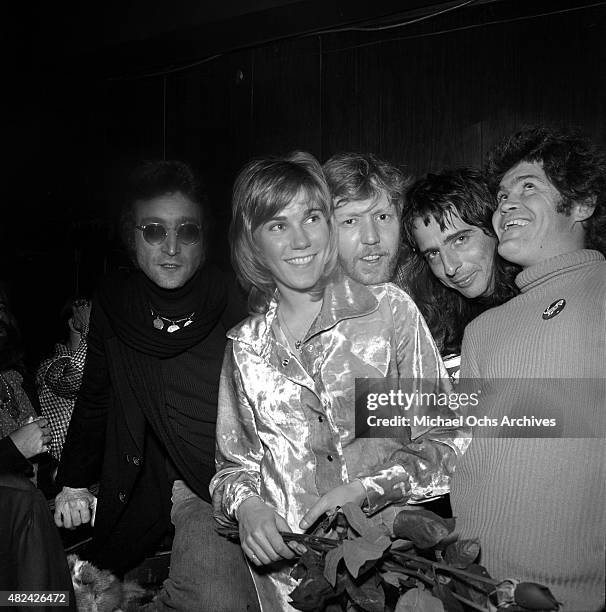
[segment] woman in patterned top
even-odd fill
[[[27,384],[28,380],[23,363],[23,354],[21,336],[15,318],[10,310],[6,290],[0,284],[0,473],[19,473],[29,477],[33,476],[33,467],[29,459],[49,450],[51,438],[47,420],[38,417],[38,407],[36,395],[30,391]]]
[[[57,343],[52,356],[41,363],[36,374],[36,381],[42,413],[49,421],[53,437],[50,452],[56,460],[60,460],[63,446],[82,379],[87,350],[87,340],[91,303],[87,299],[68,300],[62,311],[62,319],[66,321],[69,332],[64,342]]]
[[[6,293],[0,284],[0,514],[2,525],[2,533],[0,539],[0,590],[52,590],[69,592],[69,610],[75,610],[75,606],[71,580],[62,544],[44,496],[34,485],[31,480],[34,474],[33,460],[50,449],[51,436],[47,418],[37,416],[35,394],[27,394],[27,378],[23,367],[20,336],[15,319],[9,309]]]

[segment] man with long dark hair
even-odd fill
[[[461,168],[428,175],[414,183],[407,193],[402,225],[404,253],[397,271],[396,282],[407,290],[415,300],[426,320],[444,357],[459,356],[464,327],[483,311],[507,300],[518,293],[512,279],[518,269],[498,256],[496,235],[490,222],[496,203],[481,172],[471,169]]]

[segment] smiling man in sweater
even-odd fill
[[[558,434],[532,433],[538,437],[520,437],[520,432],[497,426],[496,437],[486,437],[476,427],[471,447],[460,462],[452,481],[452,503],[462,537],[479,537],[483,546],[482,562],[497,580],[509,577],[546,584],[567,612],[597,610],[604,604],[604,559],[606,455],[602,433],[604,421],[604,365],[606,361],[606,262],[604,258],[606,235],[606,159],[586,141],[576,136],[533,127],[517,133],[497,147],[489,158],[488,172],[494,183],[498,205],[493,217],[499,255],[523,268],[516,280],[521,295],[475,319],[466,329],[462,349],[461,378],[490,379],[500,392],[484,398],[487,415],[498,420],[516,410],[531,418],[543,404],[544,416],[556,417]]]

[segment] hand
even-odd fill
[[[279,531],[292,532],[286,520],[275,511],[272,507],[265,503],[258,497],[250,497],[243,501],[239,507],[238,512],[239,529],[241,546],[248,558],[257,566],[266,565],[282,559],[290,559],[294,558],[294,553],[281,537]]]
[[[54,518],[56,526],[71,529],[91,521],[91,526],[94,526],[96,511],[97,498],[85,488],[77,488],[63,487],[62,491],[55,497],[55,509]]]
[[[9,436],[17,448],[26,459],[30,458],[50,450],[50,444],[52,440],[48,420],[44,417],[34,420],[30,417],[29,422],[9,434]]]
[[[71,329],[80,333],[84,333],[87,331],[89,323],[91,307],[91,303],[86,300],[76,300],[72,306],[72,316],[68,323]]]
[[[351,502],[361,506],[366,498],[366,491],[363,484],[359,479],[352,482],[336,487],[318,499],[318,501],[308,511],[299,523],[299,527],[304,530],[308,529],[312,525],[324,514],[328,511],[334,510],[338,506],[342,506],[349,502]]]
[[[68,319],[68,325],[70,332],[80,335],[80,331],[77,329],[76,328],[74,324],[74,316],[73,316]]]

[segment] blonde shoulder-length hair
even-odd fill
[[[314,156],[305,152],[297,151],[283,157],[270,157],[253,160],[243,167],[235,180],[232,202],[232,219],[229,232],[232,264],[240,282],[249,293],[249,308],[251,312],[262,313],[266,311],[276,288],[274,278],[264,261],[254,237],[255,231],[289,205],[302,192],[312,208],[318,208],[323,214],[328,224],[330,245],[326,259],[324,272],[315,290],[321,297],[327,281],[336,266],[337,254],[336,238],[331,213],[332,203],[329,189],[321,166]]]

